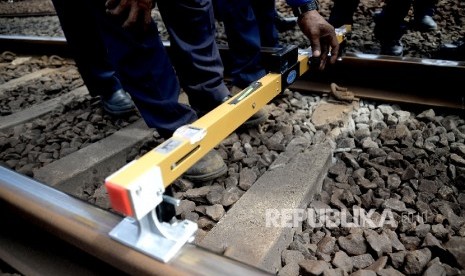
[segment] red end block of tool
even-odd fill
[[[127,216],[134,216],[134,214],[129,196],[129,191],[123,187],[120,186],[107,181],[105,184],[106,190],[107,190],[111,205],[114,210],[123,214]]]

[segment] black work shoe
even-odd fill
[[[435,56],[435,58],[448,60],[452,60],[461,61],[465,60],[465,38],[462,39],[451,43],[445,43],[441,45],[438,51]]]
[[[285,32],[294,29],[294,28],[297,24],[297,17],[285,17],[278,13],[277,13],[274,20],[276,28],[279,32]]]
[[[415,25],[418,30],[427,32],[429,31],[433,31],[437,29],[437,24],[431,16],[427,15],[425,15],[418,19],[415,19]]]
[[[262,109],[259,110],[240,126],[242,128],[251,128],[259,125],[267,120],[268,116],[267,112]]]
[[[383,55],[402,56],[403,54],[403,45],[400,40],[393,40],[391,41],[381,42],[381,49],[380,54]]]
[[[111,115],[115,116],[119,116],[124,115],[133,111],[134,109],[134,105],[129,95],[122,89],[115,91],[111,96],[101,96],[102,101],[104,110]]]
[[[395,55],[402,55],[399,52],[399,48],[403,48],[401,45],[400,40],[406,32],[407,28],[405,21],[399,22],[393,22],[386,16],[384,12],[375,12],[373,17],[375,24],[373,31],[374,37],[380,42],[383,47],[382,52],[386,52],[386,54]],[[398,54],[392,54],[396,52]],[[395,49],[390,49],[391,48],[397,48]]]
[[[215,179],[223,175],[227,172],[227,167],[224,161],[220,155],[215,149],[210,151],[201,159],[188,170],[183,174],[183,177],[194,182],[203,182]]]

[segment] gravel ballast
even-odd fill
[[[361,275],[369,275],[375,271],[378,275],[457,275],[464,273],[465,231],[465,120],[461,116],[435,114],[435,110],[429,109],[418,114],[404,110],[395,105],[365,103],[352,116],[354,129],[338,137],[336,141],[338,147],[347,150],[335,154],[336,162],[329,170],[322,192],[317,199],[309,204],[308,211],[315,212],[295,231],[294,240],[283,254],[283,268],[279,275],[318,274],[315,269],[326,275],[341,275],[356,272]],[[371,220],[363,224],[361,213]],[[287,258],[291,254],[300,257]]]
[[[310,219],[295,227],[293,241],[282,254],[282,266],[277,275],[463,275],[465,267],[465,124],[463,112],[457,115],[427,108],[416,110],[401,106],[363,101],[356,103],[356,111],[352,113],[348,128],[338,132],[334,131],[340,124],[315,124],[311,117],[319,105],[330,100],[327,96],[304,95],[287,89],[267,106],[270,116],[267,122],[255,129],[235,131],[216,148],[228,164],[228,174],[220,179],[199,185],[180,178],[172,186],[181,203],[176,216],[197,222],[199,226],[199,239],[212,229],[236,202],[266,171],[292,140],[301,137],[316,145],[325,142],[335,143],[334,162],[325,180],[322,191],[307,207],[312,210],[330,210],[333,214],[346,210],[348,223],[361,212],[368,213],[375,223],[385,216],[387,222],[379,227],[334,227],[330,224],[319,225]],[[0,163],[33,178],[35,170],[110,135],[140,118],[138,114],[117,121],[103,113],[98,99],[85,97],[79,100],[64,104],[52,114],[0,134]],[[439,26],[438,32],[422,33],[410,29],[403,38],[406,56],[430,57],[433,50],[441,43],[460,38],[464,33],[465,1],[439,1],[436,18]],[[71,62],[65,72],[43,77],[33,84],[28,98],[22,90],[11,94],[11,98],[0,102],[2,116],[9,115],[34,103],[73,89],[83,84]],[[363,0],[356,14],[354,29],[348,41],[348,51],[376,53],[380,48],[372,35],[373,25],[371,14],[380,7],[380,2]],[[56,16],[28,18],[0,18],[0,34],[63,36]],[[35,59],[21,67],[0,68],[0,84],[49,65],[52,59],[44,57],[42,61]],[[83,190],[82,198],[105,208],[109,207],[102,179],[96,179],[95,184]],[[128,162],[144,154],[158,145],[162,140],[156,135],[140,147],[134,149],[127,155]],[[297,29],[280,34],[282,42],[307,47],[308,43]],[[332,4],[328,1],[321,1],[321,13],[327,17]],[[278,9],[286,15],[291,11],[278,0]],[[218,40],[222,45],[226,42],[219,22]],[[166,32],[160,23],[160,32],[166,40]]]

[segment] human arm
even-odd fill
[[[125,28],[131,27],[135,25],[140,21],[144,29],[148,27],[152,20],[151,13],[153,6],[153,0],[107,0],[105,5],[108,13],[112,15],[119,16],[127,13],[127,17],[122,26]]]
[[[331,64],[336,62],[339,49],[339,44],[337,40],[336,34],[333,26],[326,21],[319,13],[317,9],[307,8],[305,7],[316,5],[316,0],[286,0],[289,5],[292,6],[298,18],[298,23],[301,30],[307,37],[310,41],[312,49],[312,56],[320,59],[320,69],[323,70],[328,59],[328,53],[331,52],[331,56],[329,60]]]

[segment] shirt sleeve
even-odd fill
[[[286,0],[287,4],[291,6],[291,7],[295,7],[300,6],[307,3],[315,1],[313,0]]]

